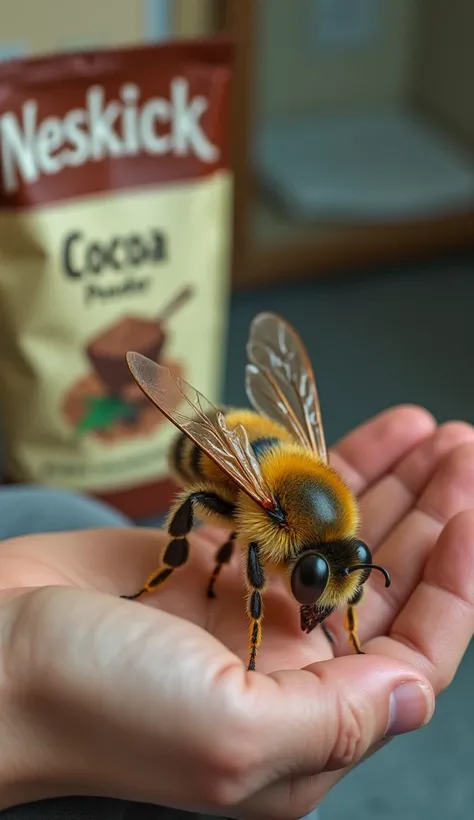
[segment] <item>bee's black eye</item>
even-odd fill
[[[292,592],[296,600],[302,605],[309,606],[315,603],[322,595],[326,587],[329,576],[329,568],[325,559],[320,555],[316,553],[307,553],[298,561],[293,570],[291,580],[291,586]]]
[[[357,556],[357,563],[364,564],[370,564],[372,560],[372,556],[370,551],[366,544],[361,541],[355,541]]]

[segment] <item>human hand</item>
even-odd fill
[[[221,533],[206,528],[194,536],[191,562],[155,595],[143,599],[149,607],[116,598],[137,586],[155,565],[166,536],[142,530],[103,531],[37,536],[4,542],[0,554],[3,606],[0,619],[9,721],[6,728],[15,728],[0,743],[0,770],[6,773],[2,805],[61,794],[96,794],[146,801],[238,817],[297,818],[311,810],[349,766],[356,764],[384,738],[389,720],[390,693],[401,683],[421,680],[427,688],[416,703],[398,713],[398,731],[415,728],[431,716],[433,691],[437,694],[450,682],[473,632],[474,514],[468,511],[474,487],[474,430],[463,423],[436,427],[424,411],[398,407],[350,434],[332,454],[332,463],[341,469],[362,500],[363,536],[392,574],[392,588],[386,591],[375,576],[369,580],[358,627],[367,656],[342,657],[349,650],[339,615],[329,622],[335,641],[335,654],[320,629],[308,636],[300,632],[298,610],[276,583],[266,594],[264,632],[257,673],[246,673],[247,633],[243,584],[237,567],[226,567],[219,580],[217,600],[209,602],[204,593]]]

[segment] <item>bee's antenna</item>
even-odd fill
[[[357,564],[353,565],[345,570],[346,575],[354,571],[367,569],[380,571],[384,575],[385,581],[385,587],[388,588],[391,584],[391,578],[389,572],[383,567],[379,565],[371,564]]]

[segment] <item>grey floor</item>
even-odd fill
[[[229,332],[229,352],[226,370],[225,401],[236,404],[244,402],[243,373],[248,325],[255,313],[264,308],[280,312],[296,325],[308,347],[318,380],[327,437],[330,442],[372,414],[397,402],[414,402],[428,407],[440,421],[459,417],[474,422],[474,258],[459,258],[449,261],[427,262],[416,267],[319,279],[259,292],[239,294],[233,298]],[[402,820],[466,820],[474,815],[474,649],[472,645],[451,688],[441,698],[432,724],[419,733],[400,738],[348,777],[330,795],[321,810],[321,820]]]

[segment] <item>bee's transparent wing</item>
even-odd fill
[[[320,404],[313,370],[306,350],[300,337],[287,321],[276,314],[265,312],[257,315],[251,325],[247,348],[247,355],[250,363],[246,366],[246,390],[249,400],[255,409],[280,423],[304,446],[311,450],[323,461],[327,464],[328,456],[321,414]]]
[[[139,353],[129,352],[126,356],[128,367],[141,390],[161,412],[223,470],[238,486],[260,505],[268,509],[274,508],[276,504],[263,479],[258,462],[251,447],[246,431],[241,424],[232,429],[227,427],[223,413],[216,408],[201,394],[185,381],[173,375],[168,368],[157,364]]]

